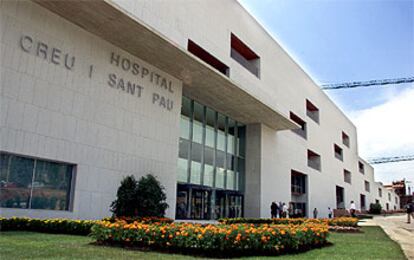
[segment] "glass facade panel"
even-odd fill
[[[225,131],[225,124],[226,118],[222,114],[218,114],[217,125],[217,149],[223,151],[225,151],[226,136]]]
[[[68,210],[70,200],[73,169],[73,165],[62,163],[58,163],[35,159],[14,155],[3,153],[0,156],[0,207],[15,208],[45,209],[54,210]]]
[[[68,165],[43,161],[37,161],[35,169],[35,176],[33,184],[33,189],[31,203],[31,208],[36,209],[41,209],[64,210],[68,209],[69,197],[72,172],[72,167]]]
[[[242,216],[243,187],[244,183],[245,127],[234,120],[194,101],[183,97],[183,101],[181,121],[181,129],[177,175],[178,184],[177,193],[176,217],[183,219],[187,218],[194,219],[216,219],[220,217]]]

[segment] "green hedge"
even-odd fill
[[[91,233],[91,229],[93,225],[97,223],[97,221],[85,220],[56,219],[43,219],[21,218],[13,217],[11,218],[0,218],[0,231],[31,231],[49,233],[69,234],[76,235],[87,235]]]
[[[267,224],[290,225],[298,225],[306,223],[317,223],[326,224],[330,226],[356,227],[357,227],[358,219],[349,217],[338,217],[340,218],[326,219],[318,219],[296,218],[268,218],[264,219],[258,218],[228,218],[220,219],[219,222],[225,224],[236,224],[245,223],[258,225],[263,224]]]

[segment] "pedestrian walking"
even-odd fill
[[[278,207],[276,203],[274,202],[272,202],[271,205],[271,218],[275,218],[277,217]]]
[[[356,217],[356,206],[354,202],[355,201],[351,201],[350,206],[350,211],[351,217]]]
[[[331,208],[329,206],[328,209],[328,218],[331,219],[333,215],[333,212]]]
[[[315,220],[318,216],[318,212],[317,208],[314,208],[313,213],[313,217]]]
[[[407,223],[410,224],[411,222],[411,217],[414,218],[414,201],[411,201],[413,202],[407,204],[406,206],[407,218]]]

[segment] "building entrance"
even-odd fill
[[[178,184],[177,189],[177,200],[176,215],[177,219],[186,219],[207,220],[223,218],[227,218],[242,217],[243,215],[242,209],[243,201],[243,195],[237,192],[231,191],[211,189],[196,185]]]

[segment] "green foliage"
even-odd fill
[[[377,203],[372,203],[370,204],[369,213],[374,214],[381,214],[382,210],[382,208],[381,204]]]
[[[137,205],[138,201],[137,194],[137,183],[133,175],[126,177],[122,180],[117,192],[117,196],[116,200],[112,202],[111,206],[111,210],[115,216],[119,217],[123,216],[128,217],[132,217],[137,215]]]
[[[137,182],[133,176],[128,176],[122,181],[117,193],[117,198],[111,205],[111,210],[116,217],[162,217],[165,215],[165,211],[168,207],[168,205],[165,201],[167,196],[164,192],[164,188],[154,176],[150,175],[146,175]]]
[[[70,234],[77,235],[88,235],[91,231],[91,227],[98,221],[84,220],[56,219],[42,219],[20,218],[14,217],[12,218],[0,218],[0,231],[32,231],[48,233]]]
[[[164,187],[160,183],[154,176],[150,175],[146,175],[139,180],[137,187],[138,212],[137,216],[142,217],[162,217],[165,215],[165,211],[168,207],[168,205],[165,201],[166,199],[166,195],[164,192]]]

